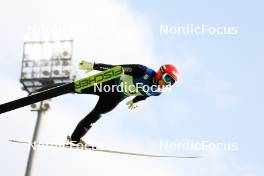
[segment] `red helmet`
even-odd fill
[[[175,83],[175,82],[179,80],[179,74],[178,69],[174,66],[170,64],[165,64],[164,66],[163,64],[157,72],[156,75],[156,79],[158,80],[163,79],[167,84],[171,84],[171,85]]]

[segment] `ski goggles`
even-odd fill
[[[177,81],[175,79],[166,73],[164,74],[163,74],[162,78],[166,84],[168,84],[172,85]]]

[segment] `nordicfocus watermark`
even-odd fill
[[[153,92],[171,92],[171,84],[162,86],[158,85],[153,85],[149,86],[142,83],[131,84],[124,82],[122,84],[114,85],[105,85],[101,83],[99,84],[95,84],[93,88],[94,90],[94,92],[120,92],[132,94],[136,94],[140,92],[146,92],[144,93]]]
[[[175,25],[161,24],[159,30],[161,35],[168,35],[172,36],[179,35],[211,35],[209,36],[216,35],[232,35],[230,36],[238,35],[239,31],[239,28],[236,26],[213,26],[205,24],[201,25],[188,24],[184,25]]]
[[[75,144],[68,142],[67,142],[64,144],[51,144],[41,143],[34,141],[33,143],[27,142],[22,142],[30,146],[33,150],[46,149],[51,148],[56,149],[56,148],[58,149],[62,148],[79,149],[90,149],[94,150],[92,149],[97,149],[97,147],[88,145],[89,144],[80,144],[82,143]]]
[[[186,140],[188,141],[180,142],[161,141],[160,142],[160,150],[177,151],[187,151],[185,152],[192,151],[204,151],[202,152],[209,151],[238,151],[239,147],[238,143],[234,142],[212,142],[204,140],[205,141],[200,141]]]

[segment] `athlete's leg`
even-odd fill
[[[111,111],[112,110],[125,98],[123,97],[122,97],[117,93],[112,93],[108,94],[104,94],[99,96],[99,99],[95,107],[85,118],[81,120],[75,129],[71,136],[71,139],[74,141],[78,142],[87,132],[90,129],[92,124],[96,122],[101,116],[101,115]]]

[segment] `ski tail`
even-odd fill
[[[61,86],[65,84],[68,84],[66,83],[54,83],[56,84],[52,84],[46,85],[42,87],[31,92],[30,93],[29,95],[35,94],[43,91],[51,89],[56,87]]]
[[[74,92],[74,82],[70,83],[68,83],[46,90],[30,95],[26,97],[22,98],[0,105],[0,114],[17,109],[31,104],[39,102],[45,100],[55,97],[65,94],[69,93]]]
[[[10,111],[38,102],[45,100],[65,94],[70,93],[79,93],[83,90],[96,84],[99,84],[118,77],[122,75],[123,74],[123,70],[121,66],[116,66],[112,68],[101,72],[97,74],[85,78],[69,83],[61,84],[49,85],[45,87],[39,89],[34,92],[30,95],[26,97],[19,99],[0,105],[0,114]]]

